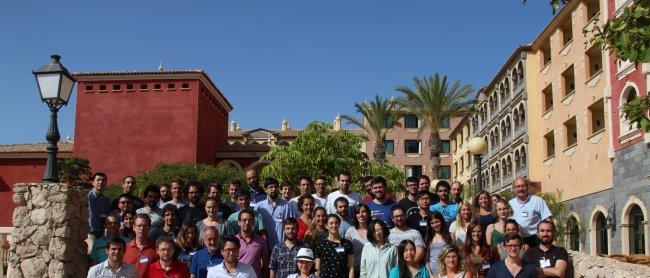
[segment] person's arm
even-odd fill
[[[554,267],[540,268],[536,268],[537,272],[540,276],[553,277],[565,277],[567,265],[568,265],[567,261],[561,260],[557,260]]]
[[[268,249],[266,244],[265,243],[262,247],[263,252],[261,260],[261,270],[262,276],[265,276],[264,273],[270,273],[268,272],[269,258],[269,254]]]
[[[316,258],[315,261],[315,266],[316,272],[314,273],[318,276],[320,276],[321,264],[320,258]]]
[[[494,230],[494,224],[490,224],[486,229],[486,243],[490,246],[492,246],[492,238]],[[472,232],[468,231],[468,237],[472,238],[471,237],[471,233]]]
[[[425,248],[421,247],[416,247],[415,261],[418,262],[422,262],[422,261],[425,256]]]
[[[349,278],[353,278],[355,277],[354,274],[354,255],[352,254],[348,254],[347,258],[348,264],[348,276]]]
[[[275,278],[276,274],[275,276],[275,270],[271,269],[269,273],[269,278]]]
[[[364,278],[367,276],[367,272],[366,267],[367,269],[366,262],[366,256],[368,256],[369,255],[365,245],[364,244],[364,248],[362,250],[360,261],[360,278]]]

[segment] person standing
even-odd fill
[[[218,210],[219,217],[225,219],[226,219],[231,215],[233,211],[231,210],[229,206],[225,205],[222,201],[222,193],[223,191],[222,186],[215,182],[213,182],[208,185],[208,197],[210,197],[214,198],[217,202],[216,206]]]
[[[117,208],[113,210],[113,214],[117,217],[119,222],[121,226],[122,225],[126,211],[134,210],[133,209],[132,198],[130,197],[125,193],[123,193],[113,200]]]
[[[538,274],[545,277],[565,277],[569,258],[567,250],[564,248],[556,246],[553,244],[555,232],[555,225],[553,221],[543,220],[538,224],[537,235],[540,242],[539,246],[528,249],[524,255],[523,260],[528,262],[534,265]]]
[[[115,215],[108,215],[105,221],[105,235],[93,241],[90,256],[93,265],[103,262],[108,258],[107,250],[107,246],[112,238],[119,237],[119,222]],[[123,242],[127,242],[129,239],[125,237],[120,237]]]
[[[455,220],[457,215],[458,209],[458,205],[451,202],[449,198],[450,185],[447,181],[441,180],[436,185],[436,190],[438,197],[440,201],[430,207],[431,212],[440,212],[445,219],[446,223],[450,223]]]
[[[164,223],[162,228],[156,227],[152,227],[152,228],[149,234],[149,238],[153,241],[155,241],[160,237],[164,236],[175,237],[178,233],[179,228],[177,225],[177,207],[173,204],[167,204],[162,208],[163,219]]]
[[[472,204],[474,211],[484,230],[491,224],[495,223],[498,220],[493,211],[493,207],[497,202],[493,202],[490,193],[484,190],[481,190],[473,197]]]
[[[431,204],[435,204],[439,202],[438,195],[431,192],[431,183],[430,178],[426,175],[422,175],[418,177],[419,183],[419,187],[418,191],[426,190],[430,195],[430,200]]]
[[[171,200],[172,198],[170,191],[170,188],[168,184],[161,184],[159,188],[159,195],[160,197],[159,204],[156,204],[159,206]]]
[[[342,238],[350,227],[351,228],[353,225],[351,218],[348,212],[348,208],[350,207],[348,203],[348,199],[344,197],[340,197],[335,200],[336,211],[336,215],[340,218],[341,222],[339,224],[339,233]],[[356,211],[356,205],[355,208]]]
[[[351,174],[346,171],[341,171],[338,176],[339,190],[333,192],[328,195],[327,200],[326,209],[329,214],[335,213],[337,211],[336,207],[336,200],[340,197],[345,197],[348,201],[348,206],[347,210],[349,216],[354,211],[354,207],[361,202],[361,196],[356,192],[350,190],[350,186],[352,182]]]
[[[232,180],[228,185],[228,193],[229,199],[223,202],[223,204],[229,207],[231,212],[235,212],[239,210],[239,207],[237,203],[237,199],[235,193],[239,190],[240,190],[241,186],[240,182],[236,180]]]
[[[509,203],[513,210],[513,214],[512,218],[516,220],[522,228],[524,244],[525,243],[532,247],[537,247],[539,243],[536,233],[537,225],[543,220],[551,220],[552,214],[544,200],[539,197],[529,193],[530,186],[528,180],[519,176],[513,182],[513,189],[516,193],[516,196],[509,201]]]
[[[245,189],[241,189],[235,192],[237,203],[240,208],[229,216],[228,221],[231,223],[235,230],[235,233],[239,233],[239,224],[238,226],[239,215],[242,210],[246,209],[255,210],[250,204],[250,199],[251,193]],[[254,232],[263,237],[267,239],[267,232],[264,227],[262,218],[260,214],[254,211],[255,221],[253,227]]]
[[[192,259],[190,267],[190,278],[203,278],[207,277],[207,268],[219,264],[224,260],[219,250],[220,240],[218,231],[214,226],[209,226],[204,229],[203,240],[205,248],[195,253]]]
[[[261,202],[267,199],[265,191],[260,185],[259,175],[256,169],[250,169],[245,172],[246,183],[250,191],[251,195],[251,199],[250,199],[252,206],[256,206],[258,202]]]
[[[281,243],[273,247],[269,263],[270,274],[269,278],[285,278],[292,274],[297,272],[295,260],[298,252],[302,247],[309,247],[297,239],[297,234],[298,226],[296,220],[290,217],[283,221],[283,235],[284,241]]]
[[[429,278],[430,276],[427,267],[419,262],[415,260],[416,248],[415,244],[413,241],[406,239],[401,242],[397,248],[399,256],[398,265],[392,268],[389,274],[389,278],[400,278],[404,277],[419,278]]]
[[[398,256],[396,247],[388,242],[389,229],[384,221],[377,219],[375,219],[370,222],[368,232],[371,235],[367,238],[369,242],[364,245],[361,258],[360,269],[360,277],[363,278],[388,278],[389,272],[391,268],[397,265]]]
[[[472,207],[467,201],[463,201],[458,204],[460,209],[457,217],[455,221],[450,224],[449,229],[450,234],[452,235],[453,241],[456,245],[461,246],[466,241],[467,228],[473,217],[472,212]]]
[[[139,278],[144,278],[146,273],[147,266],[159,259],[159,257],[156,251],[155,244],[150,240],[148,236],[151,226],[151,220],[147,214],[137,214],[135,220],[134,229],[135,227],[135,237],[131,242],[126,245],[126,251],[124,256],[124,260],[126,263],[134,265],[137,270]]]
[[[499,260],[499,255],[494,247],[489,246],[486,242],[485,234],[479,221],[473,220],[468,227],[468,236],[465,243],[462,247],[461,251],[464,261],[465,269],[476,277],[485,277],[495,262]]]
[[[298,198],[297,205],[300,216],[297,220],[298,224],[298,239],[302,240],[312,224],[313,223],[314,215],[315,200],[313,196],[309,195],[303,195]]]
[[[407,212],[407,216],[413,212],[416,212],[418,209],[418,188],[419,190],[418,179],[415,177],[408,177],[405,182],[406,196],[397,203],[404,208]]]
[[[457,181],[455,181],[451,183],[450,188],[451,201],[456,204],[460,204],[463,200],[462,195],[463,188],[463,184]]]
[[[283,241],[283,221],[289,217],[295,218],[296,214],[287,201],[280,198],[278,190],[279,182],[274,178],[268,178],[264,181],[264,185],[267,195],[267,199],[258,203],[255,208],[255,212],[259,213],[262,218],[264,226],[267,232],[267,239],[270,246],[274,246]]]
[[[355,217],[353,220],[354,226],[348,229],[345,234],[344,238],[351,241],[353,246],[354,252],[354,260],[355,276],[358,277],[360,271],[361,257],[364,246],[368,242],[368,230],[370,219],[370,211],[368,207],[364,204],[360,204],[355,211]]]
[[[414,242],[416,246],[416,261],[419,262],[424,258],[425,254],[425,244],[422,237],[418,231],[410,228],[406,225],[405,210],[400,206],[397,205],[392,208],[391,214],[393,223],[395,224],[394,228],[390,229],[389,238],[389,242],[393,245],[398,246],[403,240],[408,239]]]
[[[179,232],[176,241],[178,245],[179,250],[178,251],[177,257],[180,262],[185,263],[189,267],[191,263],[193,257],[201,248],[200,238],[198,234],[198,230],[193,223],[187,222],[189,223],[184,223]]]
[[[175,251],[175,245],[174,241],[171,237],[163,236],[156,240],[156,248],[159,260],[147,266],[144,277],[151,278],[166,278],[170,277],[179,278],[189,278],[190,276],[187,265],[173,258]]]
[[[472,278],[471,273],[464,271],[461,254],[456,246],[452,245],[447,247],[443,249],[437,259],[438,267],[440,269],[439,276],[441,278]]]
[[[281,183],[280,190],[281,197],[284,201],[285,199],[288,203],[290,201],[293,195],[293,193],[292,184],[288,182]]]
[[[224,258],[222,263],[208,268],[207,278],[213,278],[231,277],[236,278],[256,278],[258,277],[253,267],[243,262],[239,261],[240,241],[234,236],[230,235],[228,236],[224,236],[220,245],[220,250],[223,257]]]
[[[296,263],[298,272],[290,275],[286,278],[320,278],[314,274],[314,262],[315,258],[313,252],[310,248],[301,248],[298,252],[296,258]]]
[[[162,227],[164,223],[161,211],[159,207],[159,200],[160,192],[159,187],[152,185],[146,187],[144,192],[145,196],[145,206],[135,211],[138,214],[147,214],[151,221],[151,225],[155,227]]]
[[[384,177],[379,176],[374,178],[373,177],[371,190],[374,197],[372,200],[367,202],[366,204],[370,210],[371,215],[372,219],[378,219],[384,221],[388,226],[392,228],[394,226],[391,217],[391,210],[397,203],[391,199],[385,198],[385,195],[387,186],[387,182]]]
[[[430,204],[430,196],[429,192],[425,190],[420,190],[417,195],[418,205],[418,211],[411,210],[410,214],[407,214],[406,223],[409,228],[417,230],[420,234],[422,238],[426,238],[427,227],[429,226],[429,222],[431,218],[431,214],[429,210]]]
[[[203,187],[195,183],[191,182],[192,183],[188,183],[187,189],[187,193],[188,205],[181,207],[178,211],[178,219],[177,223],[180,224],[187,223],[185,222],[195,223],[207,217],[204,206],[200,202],[201,199],[204,193]]]
[[[429,230],[425,239],[426,244],[429,258],[429,272],[433,274],[439,274],[438,263],[438,257],[441,251],[447,246],[453,245],[452,237],[447,229],[447,226],[443,216],[438,212],[432,214],[430,222]]]
[[[354,278],[354,260],[352,243],[348,240],[340,237],[339,231],[340,219],[337,215],[331,214],[327,218],[327,224],[328,236],[326,239],[316,242],[315,246],[316,264],[316,274],[323,278]]]
[[[533,278],[537,277],[534,266],[530,263],[522,260],[519,256],[523,243],[523,239],[522,236],[516,233],[508,233],[505,237],[505,241],[508,254],[508,257],[492,265],[487,274],[488,278],[516,277],[517,278]]]
[[[87,274],[87,278],[100,278],[109,277],[132,278],[137,278],[138,274],[136,268],[132,265],[124,262],[123,260],[125,253],[125,242],[118,237],[109,239],[109,240],[105,247],[108,258],[103,262],[93,266],[90,268]]]
[[[509,203],[504,200],[498,200],[495,205],[495,210],[498,217],[497,223],[490,224],[487,228],[486,232],[486,237],[488,245],[495,247],[499,246],[502,243],[506,233],[505,230],[506,222],[512,217],[513,213],[512,209]]]
[[[105,220],[111,211],[111,203],[109,198],[102,193],[106,185],[107,179],[106,173],[98,172],[92,175],[92,184],[93,188],[87,193],[88,212],[89,234],[95,239],[102,237],[104,233],[104,224]]]
[[[207,197],[205,204],[205,211],[207,216],[205,219],[201,220],[196,223],[197,229],[198,227],[200,237],[204,237],[202,236],[204,231],[207,226],[211,226],[216,227],[218,231],[220,236],[231,235],[235,235],[235,230],[233,226],[230,222],[226,221],[222,218],[220,216],[218,209],[218,201],[213,197]]]
[[[299,195],[289,200],[289,202],[293,207],[294,211],[299,211],[298,199],[303,196],[309,195],[312,190],[312,179],[308,176],[301,176],[299,179],[299,184],[298,186],[300,193]],[[319,201],[315,199],[314,198],[315,206],[315,207],[319,206],[323,206],[317,202],[319,202]]]
[[[370,201],[374,199],[374,197],[372,191],[372,183],[373,177],[371,176],[366,176],[362,177],[361,182],[363,185],[363,191],[365,192],[366,196],[362,199],[361,203],[365,204]]]
[[[125,196],[129,198],[131,202],[133,211],[134,210],[144,207],[144,201],[138,197],[133,194],[136,186],[136,181],[135,177],[131,176],[127,176],[122,179],[121,185],[123,193],[121,196]],[[113,210],[118,209],[119,199],[114,199],[111,204],[111,207]]]
[[[327,202],[327,181],[325,177],[321,176],[315,180],[315,193],[311,195],[317,200],[317,207],[325,207],[325,206]]]
[[[240,244],[238,260],[249,265],[255,270],[257,277],[262,277],[262,273],[268,273],[268,269],[269,249],[267,245],[266,239],[255,233],[253,229],[255,218],[253,211],[249,209],[240,210],[238,224],[240,228],[240,232],[236,236]]]

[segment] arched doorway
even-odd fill
[[[567,222],[567,231],[568,235],[567,240],[567,246],[569,250],[578,251],[580,251],[580,229],[578,221],[575,217],[571,216],[570,216]]]
[[[609,242],[607,224],[605,215],[601,212],[598,212],[595,219],[596,241],[596,254],[608,254],[608,248]]]
[[[630,250],[632,254],[645,254],[645,241],[644,220],[644,216],[642,211],[639,206],[635,204],[632,207],[629,214],[629,232],[630,246]]]

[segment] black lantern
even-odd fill
[[[50,63],[41,67],[37,70],[32,72],[36,78],[37,84],[42,101],[46,103],[50,109],[51,113],[51,119],[49,128],[46,137],[48,144],[46,149],[47,155],[47,161],[43,181],[50,182],[59,182],[57,167],[57,154],[58,150],[57,143],[60,139],[57,122],[57,112],[62,106],[67,104],[70,97],[76,80],[60,62],[60,55],[52,55]]]

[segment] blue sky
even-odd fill
[[[32,71],[48,62],[52,53],[60,53],[64,65],[72,72],[88,71],[155,70],[160,60],[164,61],[166,69],[204,69],[217,84],[235,108],[229,116],[244,128],[279,128],[283,118],[287,118],[293,128],[302,128],[314,120],[332,121],[337,114],[355,114],[353,103],[372,98],[376,93],[386,96],[399,95],[394,90],[397,85],[412,86],[411,78],[439,72],[477,87],[484,86],[518,45],[531,42],[553,16],[547,1],[530,1],[525,5],[519,0],[474,1],[249,1],[1,1],[0,6],[0,116],[0,144],[7,144],[43,141],[49,122],[47,107],[40,102]],[[70,104],[58,115],[62,138],[74,133],[75,91]]]

